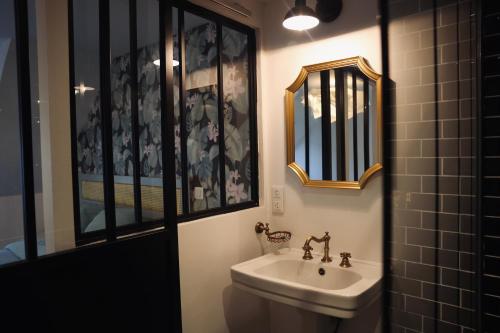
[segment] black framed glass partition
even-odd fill
[[[18,256],[7,248],[11,244],[26,244],[25,221],[30,218],[28,212],[24,210],[23,197],[26,190],[23,184],[23,146],[28,143],[23,136],[24,118],[30,115],[30,109],[23,110],[21,102],[22,96],[18,89],[23,79],[18,71],[18,62],[23,50],[20,50],[16,44],[17,36],[16,26],[15,5],[14,1],[2,1],[0,5],[0,105],[0,128],[2,135],[0,142],[0,153],[2,157],[0,168],[1,175],[0,180],[0,206],[2,211],[7,213],[0,220],[0,265],[26,259],[25,247],[21,246],[22,254]]]
[[[161,70],[162,64],[159,39],[158,0],[124,1],[110,0],[106,6],[99,1],[73,0],[71,13],[72,95],[73,164],[75,220],[75,237],[80,244],[104,238],[114,227],[119,235],[161,226],[164,213],[163,190],[165,174],[175,173],[176,212],[180,221],[257,206],[258,204],[256,105],[255,100],[255,31],[250,28],[186,2],[174,2],[172,10],[172,99],[165,102],[173,104],[175,139],[171,142],[163,142]],[[169,144],[175,149],[175,170],[164,169],[164,150]],[[107,39],[107,51],[104,55],[102,42]]]
[[[105,239],[111,240],[131,233],[163,226],[165,211],[164,197],[165,179],[174,174],[175,191],[168,197],[176,202],[172,206],[181,221],[258,206],[256,99],[255,94],[255,31],[250,28],[186,2],[165,3],[172,11],[167,22],[171,44],[172,80],[163,82],[161,36],[161,1],[69,0],[67,9],[47,2],[28,1],[5,1],[0,36],[0,67],[1,75],[0,116],[2,120],[2,171],[0,202],[8,213],[0,222],[0,251],[9,246],[14,254],[9,262],[70,249],[82,244]],[[168,106],[173,108],[173,140],[164,140]],[[168,172],[165,152],[171,146],[175,151],[175,163]],[[58,19],[57,26],[46,23]],[[173,88],[161,88],[170,82]],[[67,34],[56,35],[62,28]],[[67,89],[62,95],[61,86]]]

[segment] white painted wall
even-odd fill
[[[369,260],[381,261],[382,243],[382,198],[381,173],[371,179],[364,190],[315,189],[303,187],[298,179],[286,166],[286,150],[284,114],[284,91],[296,78],[302,66],[327,61],[356,56],[364,56],[376,71],[381,71],[380,31],[376,24],[377,0],[352,0],[344,2],[344,8],[339,18],[332,23],[321,25],[309,32],[289,32],[281,27],[281,18],[287,10],[283,1],[269,2],[266,7],[263,32],[264,42],[261,71],[262,79],[263,127],[265,192],[270,194],[270,187],[274,184],[285,186],[285,213],[281,215],[273,215],[268,211],[269,218],[276,225],[291,230],[294,234],[292,246],[301,247],[306,236],[313,234],[320,236],[327,230],[333,235],[333,251],[338,257],[338,252],[345,251],[351,252],[354,257]],[[358,19],[367,21],[365,26],[359,26]]]
[[[181,224],[179,228],[179,251],[183,332],[188,333],[202,332],[207,333],[221,333],[225,332],[246,333],[262,333],[269,332],[269,323],[268,318],[269,310],[267,301],[234,288],[231,283],[230,272],[230,266],[260,256],[263,252],[258,238],[253,231],[256,221],[261,220],[265,215],[265,207],[260,207]]]
[[[293,234],[291,247],[302,247],[305,238],[310,235],[322,236],[328,230],[332,236],[331,250],[334,260],[338,260],[338,253],[344,251],[352,252],[353,257],[381,262],[382,254],[382,178],[380,173],[371,179],[363,191],[305,188],[286,164],[286,150],[284,112],[284,91],[296,78],[302,66],[354,56],[364,56],[376,71],[381,72],[381,59],[380,32],[376,22],[377,8],[377,0],[351,0],[342,2],[344,7],[338,19],[330,24],[323,24],[307,32],[292,32],[281,28],[281,21],[287,10],[287,4],[291,1],[270,1],[266,3],[263,28],[263,47],[261,69],[262,131],[264,145],[263,150],[264,172],[264,192],[270,193],[272,185],[283,185],[285,193],[285,211],[283,215],[274,215],[267,209],[268,218],[275,228],[290,230]],[[332,332],[335,324],[330,318],[309,313],[276,303],[270,305],[271,332]],[[375,304],[364,314],[357,318],[342,323],[339,332],[372,332],[380,330],[380,304]],[[270,196],[266,196],[266,207],[270,207]]]

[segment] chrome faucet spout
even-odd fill
[[[329,255],[329,242],[331,238],[328,232],[327,233],[326,231],[324,236],[320,238],[313,236],[312,235],[307,238],[303,247],[303,249],[305,252],[303,256],[304,261],[305,260],[309,260],[313,259],[311,252],[313,249],[310,244],[311,241],[314,241],[318,243],[325,243],[324,248],[324,254],[322,259],[320,260],[323,262],[330,262],[333,260],[332,259]]]

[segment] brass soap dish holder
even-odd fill
[[[274,243],[282,243],[290,240],[291,238],[291,232],[287,231],[282,231],[270,232],[269,224],[267,222],[265,225],[261,222],[258,222],[255,226],[255,231],[258,235],[264,231],[268,241]]]

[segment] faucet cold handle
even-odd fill
[[[342,259],[340,264],[339,265],[340,267],[344,267],[347,268],[352,266],[350,262],[349,263],[349,258],[351,258],[351,254],[347,252],[341,252],[340,255]]]

